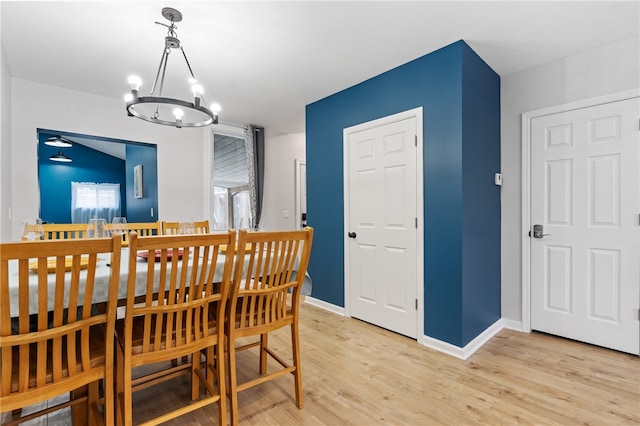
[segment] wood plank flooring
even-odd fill
[[[240,393],[240,423],[248,425],[397,425],[484,424],[640,425],[640,358],[630,355],[539,333],[526,334],[504,329],[467,360],[463,361],[421,346],[415,341],[354,319],[346,318],[303,303],[300,326],[302,346],[304,409],[297,410],[294,400],[293,377],[287,376]],[[188,378],[184,376],[161,387],[147,389],[134,394],[134,421],[141,421],[180,402],[189,400]],[[207,407],[169,423],[176,425],[216,424],[216,407]],[[239,354],[239,365],[244,367],[241,376],[250,377],[257,373],[257,355],[248,351]],[[288,348],[288,330],[282,330],[271,337],[270,344],[277,348]]]

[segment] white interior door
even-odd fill
[[[413,117],[348,134],[349,194],[348,232],[350,236],[348,246],[349,254],[350,310],[352,316],[413,338],[417,337],[417,259],[416,252],[417,230],[417,189],[416,118]]]
[[[534,118],[531,123],[531,224],[543,224],[543,238],[530,238],[531,268],[531,328],[538,330],[638,355],[640,348],[640,331],[638,313],[640,302],[640,160],[639,98],[626,100]]]

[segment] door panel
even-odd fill
[[[544,225],[544,238],[531,238],[531,325],[534,329],[635,354],[640,352],[640,328],[638,318],[640,299],[640,132],[638,125],[640,114],[640,100],[636,98],[532,119],[531,142],[531,223]]]
[[[350,240],[350,303],[352,316],[414,338],[417,336],[417,313],[415,305],[417,294],[416,226],[415,219],[417,214],[416,195],[416,118],[411,118],[350,134],[348,139],[349,159],[349,232],[356,232],[356,237]]]

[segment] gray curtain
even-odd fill
[[[251,212],[253,220],[252,229],[258,229],[260,223],[263,195],[264,169],[264,159],[265,155],[264,138],[264,128],[252,125],[248,125],[245,132],[247,159],[247,163],[249,175],[249,188],[251,203]]]

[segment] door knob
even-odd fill
[[[544,236],[551,235],[549,234],[544,234],[543,225],[539,224],[535,224],[534,226],[533,224],[533,238],[543,238]]]
[[[349,232],[348,235],[349,238],[356,238],[356,233],[354,232]]]

